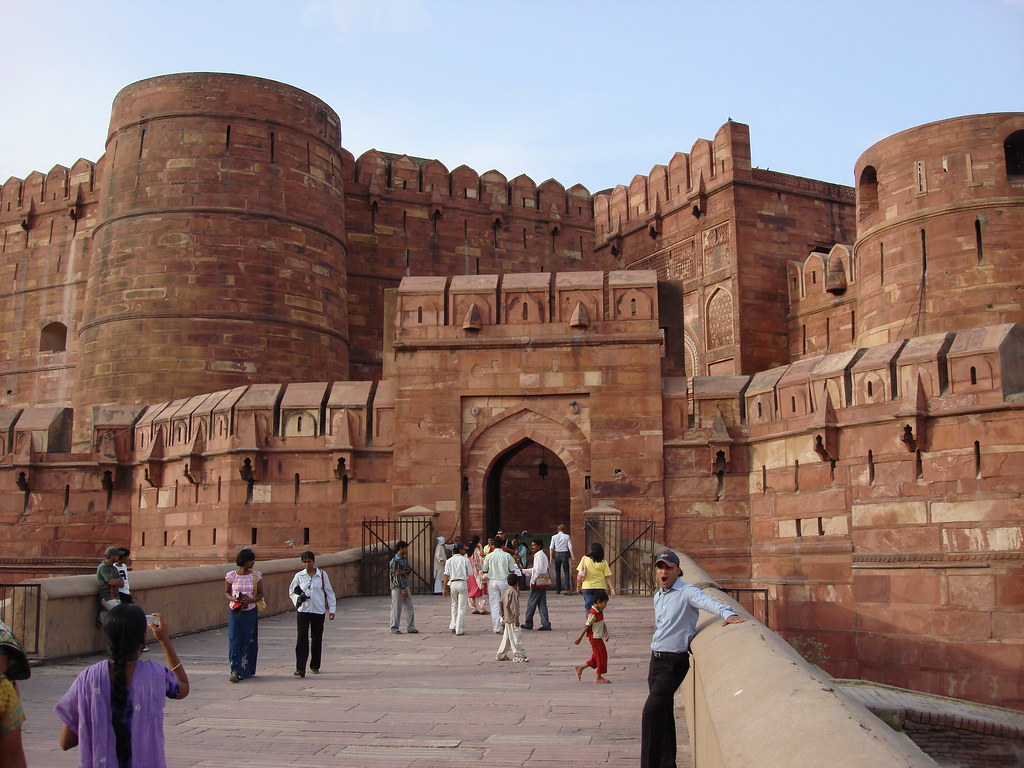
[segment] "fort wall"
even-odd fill
[[[688,375],[718,375],[749,374],[790,361],[788,332],[786,262],[816,249],[826,251],[838,242],[852,242],[854,235],[853,189],[750,167],[749,127],[730,121],[720,128],[713,141],[699,139],[688,154],[678,152],[666,166],[655,166],[648,176],[635,176],[630,184],[594,196],[596,255],[621,267],[658,270],[659,278],[680,283],[684,350],[684,372]]]
[[[567,189],[552,178],[538,185],[526,175],[510,180],[494,169],[481,174],[463,165],[451,171],[437,161],[369,150],[358,158],[345,157],[346,224],[349,235],[349,268],[350,294],[356,298],[349,306],[354,351],[352,375],[358,378],[379,378],[382,371],[384,292],[397,287],[403,276],[440,276],[454,274],[497,274],[517,272],[555,272],[593,267],[593,213],[590,193],[579,184]]]
[[[341,183],[336,173],[341,122],[327,105],[297,89],[257,78],[201,73],[154,78],[128,86],[115,98],[105,156],[106,182],[97,222],[80,332],[81,349],[76,405],[86,419],[91,406],[110,403],[139,404],[253,382],[347,376],[348,343],[345,244]]]
[[[55,165],[47,174],[33,172],[24,180],[9,178],[0,189],[0,229],[3,233],[0,248],[0,357],[4,361],[0,374],[0,403],[5,407],[26,407],[36,404],[70,405],[74,391],[74,371],[79,352],[78,332],[91,253],[91,235],[99,200],[99,170],[89,161],[79,160],[71,168]]]
[[[868,346],[925,334],[1024,319],[1024,291],[1020,278],[1019,234],[1024,228],[1024,168],[1017,168],[1024,153],[1024,115],[1015,112],[960,117],[916,127],[884,139],[865,151],[856,164],[858,184],[858,236],[854,258],[859,276],[858,345]]]
[[[857,210],[849,188],[752,167],[748,127],[732,122],[661,167],[593,197],[586,190],[372,150],[357,159],[341,148],[337,115],[309,93],[258,78],[194,74],[144,80],[117,96],[104,157],[5,182],[0,190],[1,270],[8,279],[0,303],[0,520],[13,544],[0,556],[0,579],[90,571],[107,542],[129,542],[141,569],[230,561],[239,546],[256,545],[262,558],[286,557],[302,544],[327,552],[357,545],[361,521],[424,506],[445,534],[550,528],[554,514],[582,541],[584,512],[600,507],[652,525],[658,539],[695,554],[731,586],[765,585],[781,632],[824,645],[830,672],[1022,707],[1020,577],[1024,365],[1018,248],[1024,190],[1024,142],[1020,115],[971,116],[913,129],[870,147],[858,164]]]

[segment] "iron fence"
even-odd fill
[[[617,515],[605,516],[596,515],[585,518],[586,547],[588,552],[593,541],[601,543],[605,551],[606,560],[612,570],[617,592],[621,594],[642,595],[652,595],[655,586],[652,558],[654,551],[654,537],[655,527],[653,521],[624,519]]]
[[[394,545],[402,539],[409,544],[408,557],[411,573],[407,574],[412,593],[433,593],[433,562],[434,540],[432,523],[428,520],[384,519],[364,519],[362,525],[362,554],[360,572],[360,593],[366,595],[390,595],[389,564],[396,551]]]
[[[30,655],[39,653],[40,612],[41,597],[40,584],[18,584],[16,585],[0,585],[0,619],[12,632],[25,652]]]

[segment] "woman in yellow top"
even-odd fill
[[[595,542],[591,544],[589,554],[581,559],[576,569],[578,590],[582,592],[585,603],[585,611],[589,613],[597,593],[602,590],[606,591],[611,598],[615,598],[615,592],[612,586],[612,573],[606,561],[602,544]]]

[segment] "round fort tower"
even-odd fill
[[[103,190],[86,288],[76,405],[81,419],[88,420],[93,406],[103,404],[147,404],[254,383],[347,380],[349,363],[347,315],[346,250],[338,115],[322,101],[299,89],[264,79],[229,74],[185,73],[147,79],[125,87],[114,100],[103,166]]]
[[[920,335],[1011,322],[1024,322],[1024,288],[1019,281],[1019,234],[1024,228],[1024,113],[995,113],[960,117],[919,126],[888,137],[866,150],[856,163],[858,234],[855,249],[859,295],[857,314],[857,346],[865,347]]]

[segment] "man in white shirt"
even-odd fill
[[[494,540],[495,548],[485,557],[482,569],[488,578],[488,594],[490,611],[492,619],[492,628],[495,634],[503,634],[503,623],[501,615],[501,597],[509,587],[507,580],[509,573],[521,574],[510,553],[503,549],[506,540],[496,536]]]
[[[565,532],[565,524],[558,524],[556,533],[552,536],[549,550],[555,571],[555,584],[556,590],[560,595],[563,590],[562,575],[564,571],[564,589],[567,594],[573,592],[573,581],[571,577],[571,561],[575,560],[570,536]]]
[[[118,589],[118,597],[121,602],[126,603],[132,603],[133,599],[130,592],[129,581],[129,570],[131,562],[130,555],[130,550],[122,546],[119,550],[119,555],[113,565],[120,575],[123,583]]]
[[[548,631],[552,629],[549,618],[546,598],[547,590],[550,584],[549,569],[549,560],[543,549],[542,540],[536,539],[531,542],[530,547],[532,558],[531,568],[526,571],[529,575],[530,590],[524,620],[520,628],[528,630],[533,630],[533,616],[535,611],[539,610],[540,618],[540,626],[538,631]],[[544,583],[537,583],[540,577]]]
[[[336,605],[336,597],[327,574],[315,565],[315,556],[312,551],[302,552],[301,559],[304,568],[295,575],[289,587],[289,595],[297,610],[296,670],[292,673],[297,677],[304,677],[307,659],[313,674],[319,674],[321,663],[322,642],[325,614],[333,621],[335,617]]]
[[[465,553],[467,547],[462,541],[456,541],[453,546],[452,557],[446,560],[444,568],[443,579],[444,583],[443,592],[451,596],[451,612],[450,631],[458,636],[464,635],[464,623],[468,600],[468,580],[472,572],[472,565]]]

